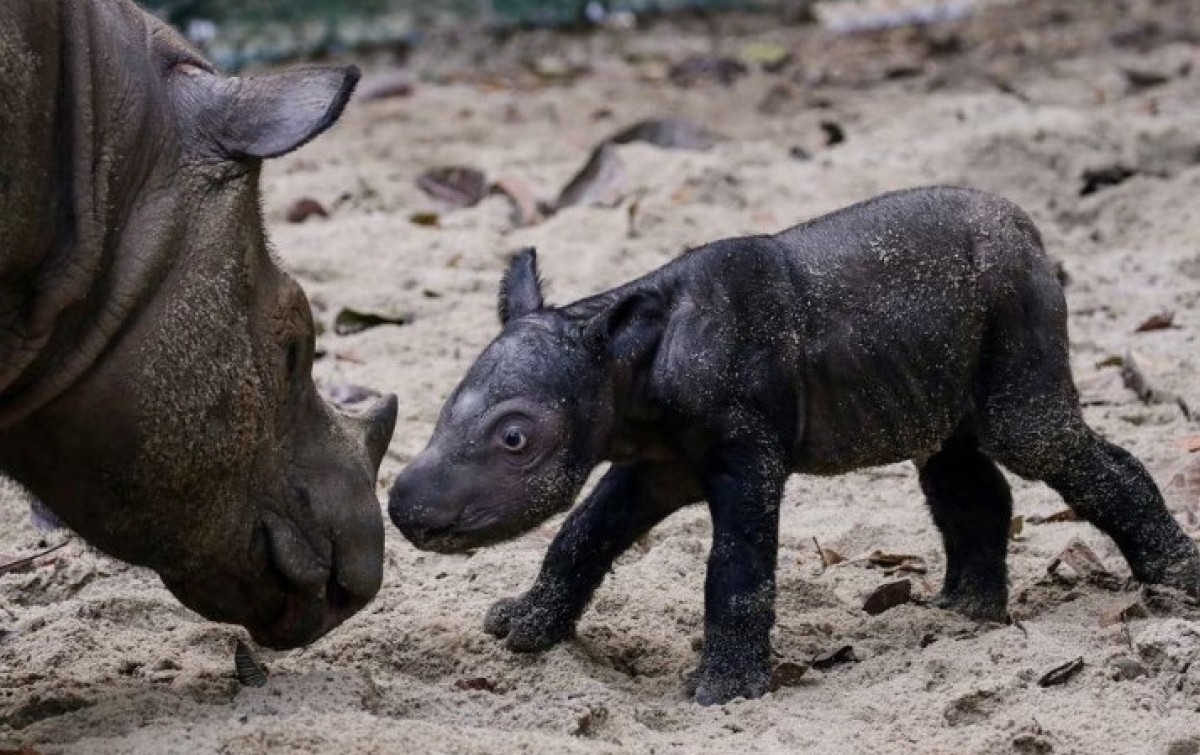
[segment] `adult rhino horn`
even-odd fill
[[[249,77],[223,77],[197,65],[181,64],[174,68],[180,90],[179,102],[200,138],[212,145],[225,157],[232,159],[265,159],[280,156],[300,147],[328,129],[340,116],[361,76],[358,66],[308,66],[268,75]]]

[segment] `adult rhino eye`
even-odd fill
[[[527,445],[527,439],[523,431],[517,427],[513,426],[505,429],[501,437],[502,443],[506,450],[516,453],[524,450]]]
[[[301,344],[297,341],[293,341],[288,344],[286,355],[286,373],[289,378],[295,374],[299,366],[301,350]]]

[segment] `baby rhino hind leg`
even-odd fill
[[[1057,492],[1074,511],[1113,539],[1128,563],[1135,578],[1142,583],[1163,584],[1181,589],[1200,598],[1200,554],[1168,510],[1158,489],[1143,465],[1125,450],[1103,439],[1086,425],[1076,410],[1070,420],[1058,428],[1046,426],[1056,413],[1041,413],[1029,419],[1029,427],[1042,430],[1038,438],[1006,444],[998,459],[1022,477],[1044,481]]]
[[[945,444],[942,449],[919,466],[919,478],[934,520],[942,535],[946,554],[946,571],[943,589],[934,601],[936,605],[982,620],[1003,620],[1007,613],[1006,548],[1012,505],[1009,487],[998,467],[978,449],[974,438],[957,434]]]

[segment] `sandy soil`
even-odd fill
[[[1200,407],[1200,72],[1200,22],[1190,2],[1003,3],[972,19],[921,29],[841,36],[817,29],[731,20],[716,43],[703,26],[675,25],[646,33],[567,38],[532,33],[495,44],[441,41],[409,63],[419,82],[412,97],[358,103],[330,136],[267,169],[265,208],[281,258],[304,284],[327,327],[341,306],[414,315],[413,324],[320,338],[329,355],[316,366],[320,381],[384,387],[401,395],[400,422],[383,470],[380,493],[426,441],[442,401],[496,329],[495,292],[505,256],[522,245],[537,245],[555,302],[594,292],[658,266],[689,245],[737,234],[774,230],[884,190],[941,181],[1001,192],[1030,211],[1068,273],[1074,365],[1092,425],[1143,459],[1163,485],[1188,456],[1180,441],[1200,431],[1174,404],[1142,404],[1105,360],[1133,348],[1155,383]],[[30,745],[40,753],[514,753],[519,752],[1200,753],[1200,612],[1174,601],[1046,574],[1047,564],[1072,538],[1081,538],[1121,578],[1129,573],[1109,540],[1082,523],[1026,524],[1010,547],[1014,625],[982,625],[915,603],[872,617],[860,610],[866,594],[891,578],[861,557],[875,549],[921,556],[930,572],[911,576],[920,599],[937,590],[943,557],[909,463],[830,479],[793,478],[784,505],[775,650],[780,661],[799,662],[848,644],[859,661],[817,671],[759,700],[701,709],[684,699],[681,681],[697,660],[709,525],[702,507],[679,512],[621,559],[579,627],[579,638],[540,656],[512,656],[479,629],[490,602],[528,587],[559,520],[507,545],[457,558],[418,553],[389,526],[385,585],[375,603],[331,636],[300,652],[261,655],[271,673],[266,688],[243,688],[232,674],[236,628],[207,623],[176,604],[150,573],[124,566],[75,542],[27,571],[0,576],[0,748]],[[505,197],[453,212],[418,191],[414,179],[428,166],[460,163],[519,180],[549,200],[604,136],[653,114],[690,117],[728,137],[704,153],[621,146],[623,199],[614,207],[571,208],[534,227],[514,228]],[[779,74],[755,70],[733,84],[680,88],[665,80],[666,65],[692,52],[736,53],[755,40],[782,43],[797,54]],[[33,529],[19,493],[0,487],[0,552],[19,556],[64,536]],[[1048,489],[1013,479],[1019,514],[1045,516],[1063,507]],[[284,211],[304,195],[326,204],[331,217],[289,225]],[[1133,172],[1126,180],[1081,197],[1086,172],[1114,168]],[[1103,614],[1140,596],[1150,616],[1102,626]],[[1038,686],[1043,673],[1079,657],[1083,670],[1060,686]],[[1134,334],[1139,322],[1170,309],[1176,328]],[[812,538],[850,560],[823,570]],[[418,210],[440,212],[438,228],[409,222]],[[840,124],[846,140],[829,146],[822,121]],[[1174,496],[1181,518],[1198,530],[1185,495]]]

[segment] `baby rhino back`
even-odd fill
[[[1067,378],[1065,312],[1062,294],[1032,222],[1017,206],[997,197],[963,189],[935,188],[891,193],[779,234],[802,273],[804,284],[801,328],[805,350],[797,378],[800,409],[794,463],[801,472],[827,473],[927,457],[975,413],[993,384],[997,340],[1033,350],[1020,356],[1058,363]]]

